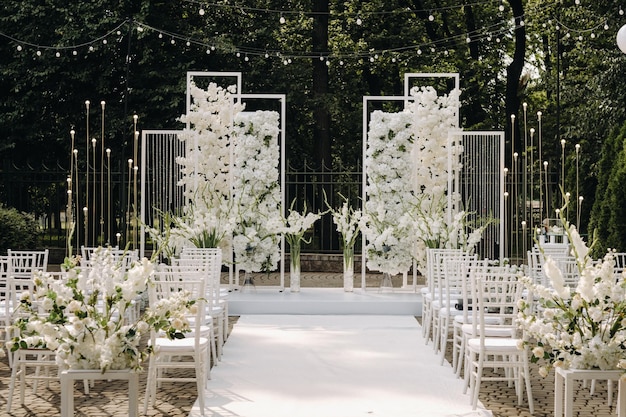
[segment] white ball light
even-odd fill
[[[17,47],[17,51],[22,51],[23,49],[21,45],[18,45]]]
[[[619,48],[622,52],[626,54],[626,24],[619,29],[619,30],[616,37],[617,44]]]
[[[362,26],[362,20],[359,18],[356,19],[356,24],[360,26],[361,24]]]
[[[200,10],[199,8],[199,15],[202,16],[205,14],[205,10],[201,8]]]

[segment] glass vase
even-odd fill
[[[393,286],[391,274],[387,273],[389,272],[384,272],[381,279],[380,288],[380,292],[393,292]]]
[[[354,288],[354,244],[348,247],[344,247],[343,256],[343,283],[344,291],[348,292],[352,292]]]
[[[300,292],[300,275],[301,271],[300,258],[300,243],[290,245],[290,292]]]
[[[252,273],[249,271],[245,271],[243,283],[241,290],[243,292],[247,292],[256,291],[256,287],[254,281]]]

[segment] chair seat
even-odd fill
[[[515,336],[516,330],[509,326],[494,325],[490,326],[485,326],[484,330],[485,332],[485,337],[496,338],[512,338]],[[471,336],[473,331],[473,324],[464,324],[461,328],[462,332],[466,335]]]
[[[486,337],[484,340],[484,352],[491,354],[497,353],[506,354],[523,354],[524,352],[518,348],[518,343],[519,339],[503,337]],[[474,338],[468,340],[467,344],[468,348],[477,351],[481,351],[481,342],[480,338]]]
[[[469,316],[466,318],[463,317],[463,315],[455,315],[454,318],[456,324],[472,324],[473,322],[473,316]],[[501,325],[503,322],[501,318],[497,317],[485,317],[485,323],[488,325]]]
[[[158,349],[160,353],[169,352],[176,352],[183,351],[187,352],[194,347],[195,342],[195,338],[174,339],[164,338],[156,338],[155,341],[155,349]],[[209,339],[204,337],[199,337],[199,345],[202,347],[209,345]]]

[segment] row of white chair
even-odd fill
[[[481,382],[487,378],[483,369],[492,368],[496,370],[488,378],[514,383],[520,404],[525,385],[530,411],[534,408],[530,384],[529,357],[527,351],[519,351],[517,345],[519,339],[516,328],[517,304],[523,288],[518,271],[509,267],[495,266],[489,262],[455,249],[427,249],[427,285],[424,291],[423,330],[426,341],[432,340],[435,353],[440,355],[440,360],[443,364],[448,342],[452,341],[453,370],[459,377],[463,369],[466,389],[470,388],[472,405],[476,408]]]

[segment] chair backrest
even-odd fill
[[[202,326],[205,321],[205,278],[202,271],[189,272],[185,274],[185,279],[172,279],[172,275],[169,271],[159,269],[153,273],[152,278],[148,286],[149,304],[151,308],[156,308],[159,302],[166,300],[181,294],[185,294],[190,299],[196,300],[197,310],[195,314],[188,315],[189,323],[195,339],[195,343],[197,348],[202,331]],[[157,333],[152,330],[151,335],[152,343],[157,336]]]
[[[218,248],[206,248],[184,247],[177,262],[179,263],[189,263],[195,261],[201,261],[204,266],[203,268],[207,274],[207,287],[215,293],[215,297],[219,296],[219,291],[221,279],[222,255],[222,249]]]
[[[14,279],[32,279],[33,271],[47,271],[49,250],[47,249],[40,251],[16,251],[9,249],[8,252],[8,276]]]
[[[615,263],[614,272],[615,275],[621,275],[626,269],[626,253],[622,252],[617,252],[613,254],[614,256]]]
[[[500,322],[504,326],[515,328],[518,311],[518,303],[523,293],[524,287],[520,273],[509,269],[493,269],[485,268],[475,270],[472,279],[473,308],[472,312],[473,318],[473,337],[480,336],[482,343],[484,342],[486,325],[495,321]]]
[[[485,261],[478,260],[476,255],[471,255],[467,256],[449,259],[444,263],[444,274],[445,294],[447,305],[455,308],[463,312],[464,323],[467,323],[470,315],[472,298],[470,280],[474,271],[485,267]]]
[[[444,273],[444,266],[446,260],[452,257],[463,256],[464,252],[459,249],[428,248],[426,252],[427,256],[427,266],[426,281],[430,291],[433,295],[440,293],[443,286],[442,280]]]

